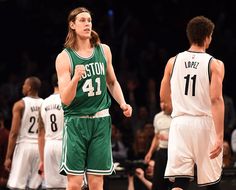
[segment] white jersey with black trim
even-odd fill
[[[171,78],[171,95],[173,108],[172,117],[183,115],[202,116],[202,115],[211,116],[211,111],[210,88],[210,63],[212,56],[206,53],[186,51],[179,53],[176,57],[173,67]]]
[[[48,140],[61,140],[62,138],[62,134],[64,122],[64,114],[61,103],[60,95],[58,94],[52,94],[43,101],[41,108],[41,116],[44,124],[45,130],[45,139]]]
[[[24,110],[23,115],[21,120],[21,124],[19,133],[16,143],[28,142],[31,143],[38,143],[38,128],[39,112],[43,99],[41,98],[24,97],[22,100],[24,101]]]

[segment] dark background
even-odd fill
[[[235,66],[234,57],[236,49],[235,30],[233,19],[235,15],[234,1],[210,0],[187,1],[179,0],[131,1],[125,0],[61,0],[0,0],[0,21],[1,25],[0,32],[0,68],[1,84],[8,81],[12,73],[18,75],[18,80],[23,79],[26,75],[37,74],[43,79],[48,80],[54,70],[54,63],[56,55],[62,50],[64,41],[67,31],[67,16],[70,10],[78,6],[86,6],[93,14],[93,27],[100,35],[102,42],[107,43],[111,47],[113,54],[113,62],[116,72],[119,77],[124,69],[130,72],[135,72],[139,77],[143,67],[148,67],[148,63],[144,62],[140,63],[140,54],[149,53],[154,47],[157,52],[159,58],[150,59],[152,66],[151,73],[142,73],[141,78],[146,75],[154,76],[159,85],[166,62],[170,56],[174,56],[177,53],[188,48],[188,44],[185,33],[186,24],[191,17],[198,15],[204,15],[212,19],[216,26],[213,36],[213,40],[208,52],[214,56],[224,61],[226,73],[224,83],[224,92],[235,99],[236,95],[236,91],[234,86],[232,86],[234,80]],[[42,96],[49,95],[46,89]],[[127,64],[125,67],[121,64]]]
[[[207,52],[224,62],[225,66],[224,93],[231,97],[235,103],[236,99],[236,89],[234,85],[236,68],[235,57],[236,53],[235,2],[232,0],[197,0],[193,1],[189,0],[137,0],[133,1],[125,0],[0,0],[0,84],[1,108],[7,113],[11,113],[12,104],[21,96],[21,85],[26,76],[33,75],[39,76],[43,83],[43,88],[40,95],[44,98],[48,96],[51,92],[50,81],[51,76],[55,71],[55,59],[58,53],[62,51],[64,42],[67,32],[67,16],[70,10],[79,6],[86,6],[92,13],[93,25],[93,29],[98,32],[103,43],[107,44],[111,47],[113,58],[113,65],[120,83],[124,87],[126,80],[129,76],[137,77],[142,84],[141,91],[145,91],[145,85],[148,78],[155,78],[158,89],[159,87],[166,62],[170,57],[174,56],[179,52],[188,49],[189,45],[186,36],[185,30],[187,22],[194,16],[201,15],[209,17],[216,25],[211,46]],[[229,190],[235,187],[235,170],[233,176],[224,176],[222,185]],[[126,179],[118,178],[111,181],[110,185],[112,189],[119,188],[121,190],[121,184],[126,185]],[[6,121],[6,125],[9,129],[11,119],[10,114]],[[9,86],[17,87],[16,91],[12,90]],[[193,184],[192,189],[196,188]]]

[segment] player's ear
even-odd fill
[[[74,30],[75,29],[75,25],[74,22],[71,21],[69,24],[70,28]]]

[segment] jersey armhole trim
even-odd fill
[[[208,64],[208,72],[209,82],[211,82],[211,70],[210,69],[213,57],[210,57]]]
[[[68,49],[66,48],[65,50],[67,53],[69,57],[70,61],[70,68],[71,78],[73,76],[74,72],[73,63],[72,58]]]
[[[171,72],[170,79],[171,79],[173,74],[175,65],[178,55],[178,53],[175,57],[174,61]]]

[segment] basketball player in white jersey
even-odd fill
[[[7,152],[6,157],[4,164],[6,169],[10,170],[10,174],[7,185],[9,189],[36,189],[40,186],[42,182],[42,178],[38,173],[39,157],[38,144],[38,126],[39,110],[42,103],[43,99],[38,96],[38,92],[41,86],[41,82],[39,78],[34,76],[26,78],[24,82],[22,89],[22,91],[25,97],[15,103],[12,110],[12,121]]]
[[[165,177],[174,181],[173,190],[187,189],[189,182],[194,176],[194,163],[197,167],[197,182],[199,186],[207,186],[207,189],[220,189],[219,182],[221,178],[222,168],[222,156],[224,117],[224,103],[222,95],[222,84],[224,76],[224,65],[222,61],[216,59],[207,53],[206,50],[210,45],[214,28],[214,23],[209,19],[203,16],[197,16],[190,20],[186,30],[188,39],[191,47],[186,51],[180,53],[174,57],[170,58],[166,66],[160,89],[160,99],[166,103],[172,103],[173,110],[172,113],[172,120],[169,133],[168,156],[168,160],[165,172]]]
[[[59,93],[57,76],[55,73],[52,77],[52,84],[54,88],[54,92],[48,97],[43,101],[40,112],[39,129],[39,139],[40,160],[40,164],[39,169],[44,175],[45,185],[46,189],[65,189],[67,183],[66,176],[60,175],[59,172],[60,163],[62,150],[62,136],[64,121],[64,113],[62,108],[61,101]]]

